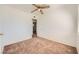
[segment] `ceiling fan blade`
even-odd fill
[[[44,9],[45,8],[49,8],[51,6],[44,4],[31,4],[34,6],[38,8],[40,8]]]
[[[43,7],[45,8],[49,8],[51,6],[46,6],[48,7]]]
[[[31,4],[37,8],[38,6],[35,4]]]
[[[41,12],[39,13],[44,14],[42,10],[39,11]]]
[[[30,12],[32,13],[38,10],[39,9],[36,9],[32,11]]]

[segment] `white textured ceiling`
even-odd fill
[[[15,4],[13,5],[9,5],[7,6],[12,7],[26,12],[30,12],[34,9],[32,8],[36,8],[31,5],[33,4]]]

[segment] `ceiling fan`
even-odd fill
[[[32,13],[36,11],[38,11],[42,14],[44,14],[43,11],[43,9],[49,8],[50,6],[46,4],[31,4],[35,7],[37,8],[30,12]]]

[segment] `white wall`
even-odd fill
[[[38,36],[42,37],[55,41],[65,44],[72,46],[76,46],[76,35],[77,31],[76,33],[77,29],[77,23],[76,25],[77,19],[76,20],[77,13],[77,9],[76,5],[50,5],[50,8],[46,10],[45,10],[44,14],[45,13],[43,16],[42,14],[38,20]]]
[[[78,33],[77,38],[77,49],[79,54],[79,4],[78,6],[78,31],[77,35]]]
[[[0,55],[2,53],[3,49],[3,36],[0,36]]]
[[[6,45],[14,43],[20,41],[25,40],[31,38],[32,34],[32,22],[31,18],[32,18],[30,13],[19,10],[11,7],[9,7],[5,5],[0,5],[0,20],[2,20],[2,24],[4,37],[3,40],[4,38],[3,43],[3,45]]]
[[[0,35],[0,53],[2,53],[3,43],[3,35]],[[2,15],[0,15],[0,33],[3,33],[3,25],[2,27],[3,20],[1,19],[2,17]],[[1,12],[1,8],[0,10],[0,14],[3,14]]]
[[[78,31],[77,42],[77,50],[79,54],[79,33]]]

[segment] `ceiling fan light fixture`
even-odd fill
[[[31,4],[36,7],[36,9],[32,11],[32,13],[36,11],[39,11],[42,15],[43,13],[43,11],[41,10],[51,7],[47,4]]]

